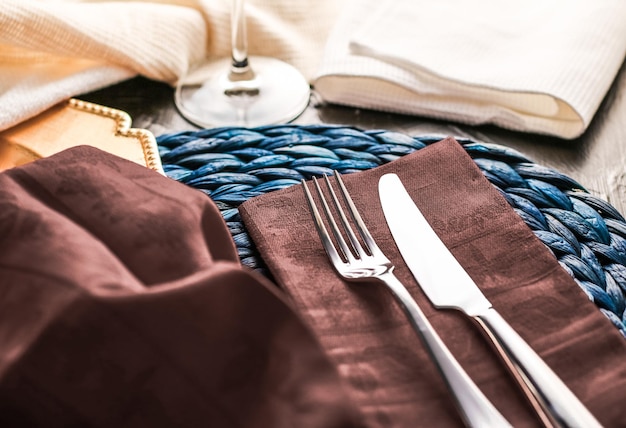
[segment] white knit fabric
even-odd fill
[[[327,101],[373,109],[429,116],[473,124],[490,123],[512,129],[574,138],[585,131],[626,56],[626,1],[622,0],[354,0],[350,2],[330,0],[246,0],[250,54],[279,57],[300,69]],[[231,0],[147,0],[138,2],[93,0],[3,0],[0,9],[0,131],[39,113],[64,99],[106,86],[138,74],[172,84],[192,66],[208,57],[229,56]]]
[[[151,0],[138,2],[87,0],[3,0],[0,6],[0,130],[5,129],[33,116],[65,99],[118,82],[138,74],[172,84],[192,66],[207,57],[228,55],[230,47],[230,22],[231,0]],[[248,0],[245,5],[248,18],[249,52],[254,55],[271,55],[290,62],[309,77],[315,69],[338,6],[331,0],[323,0],[312,3],[296,0]]]
[[[422,115],[473,124],[491,123],[510,129],[574,138],[582,134],[590,123],[626,56],[626,1],[622,0],[421,0],[358,0],[345,10],[328,42],[328,48],[315,84],[322,97],[328,101],[360,107]]]

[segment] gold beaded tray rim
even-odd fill
[[[140,143],[145,157],[147,167],[161,173],[164,173],[159,154],[156,139],[150,131],[140,128],[131,128],[132,120],[129,114],[121,110],[73,98],[68,101],[68,105],[73,108],[81,111],[98,115],[114,120],[116,125],[115,130],[115,135],[125,137],[137,139]]]
[[[150,131],[140,128],[133,128],[130,115],[121,110],[74,98],[72,98],[52,106],[38,115],[0,132],[0,171],[8,169],[41,159],[79,145],[90,145],[139,164],[164,175],[164,173],[155,137]]]

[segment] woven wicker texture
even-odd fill
[[[438,141],[442,137],[428,136],[411,137],[405,134],[383,130],[365,131],[348,127],[317,125],[306,126],[288,125],[252,129],[236,128],[220,128],[163,135],[157,138],[163,165],[168,176],[205,193],[217,203],[228,225],[239,252],[242,263],[268,275],[239,217],[237,206],[249,198],[299,183],[302,178],[331,174],[333,170],[346,174],[379,166]],[[504,146],[474,142],[466,139],[457,139],[491,183],[496,187],[537,236],[551,251],[589,297],[626,337],[626,222],[620,213],[608,203],[591,195],[577,182],[555,170],[538,165],[516,151]]]

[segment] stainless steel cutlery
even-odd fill
[[[559,426],[588,428],[601,426],[597,420],[553,371],[496,310],[437,235],[407,192],[397,175],[393,174],[386,174],[379,180],[379,194],[384,214],[395,241],[405,261],[424,292],[433,304],[439,308],[457,309],[476,320],[487,336],[500,351],[508,366],[515,371],[514,377],[523,383],[523,390],[531,394],[548,418],[544,423]]]
[[[343,236],[317,180],[312,180],[328,224],[332,232],[329,233],[315,200],[304,181],[303,188],[320,238],[333,267],[339,275],[349,281],[377,280],[389,289],[419,336],[447,385],[453,397],[461,415],[467,426],[479,428],[492,427],[506,427],[511,425],[506,420],[474,383],[447,348],[407,290],[393,273],[394,266],[381,251],[364,224],[339,175],[335,174],[344,203],[353,220],[358,233],[364,242],[364,247],[358,240],[328,178],[325,177],[327,192],[339,217],[339,222],[347,237],[347,242]]]

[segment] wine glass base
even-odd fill
[[[248,60],[256,76],[250,81],[234,82],[228,79],[232,60],[224,59],[208,63],[193,71],[179,82],[175,95],[175,104],[182,116],[195,125],[207,128],[211,127],[232,126],[254,127],[289,122],[298,117],[308,105],[310,96],[310,87],[306,80],[298,70],[285,62],[272,58],[251,56]]]

